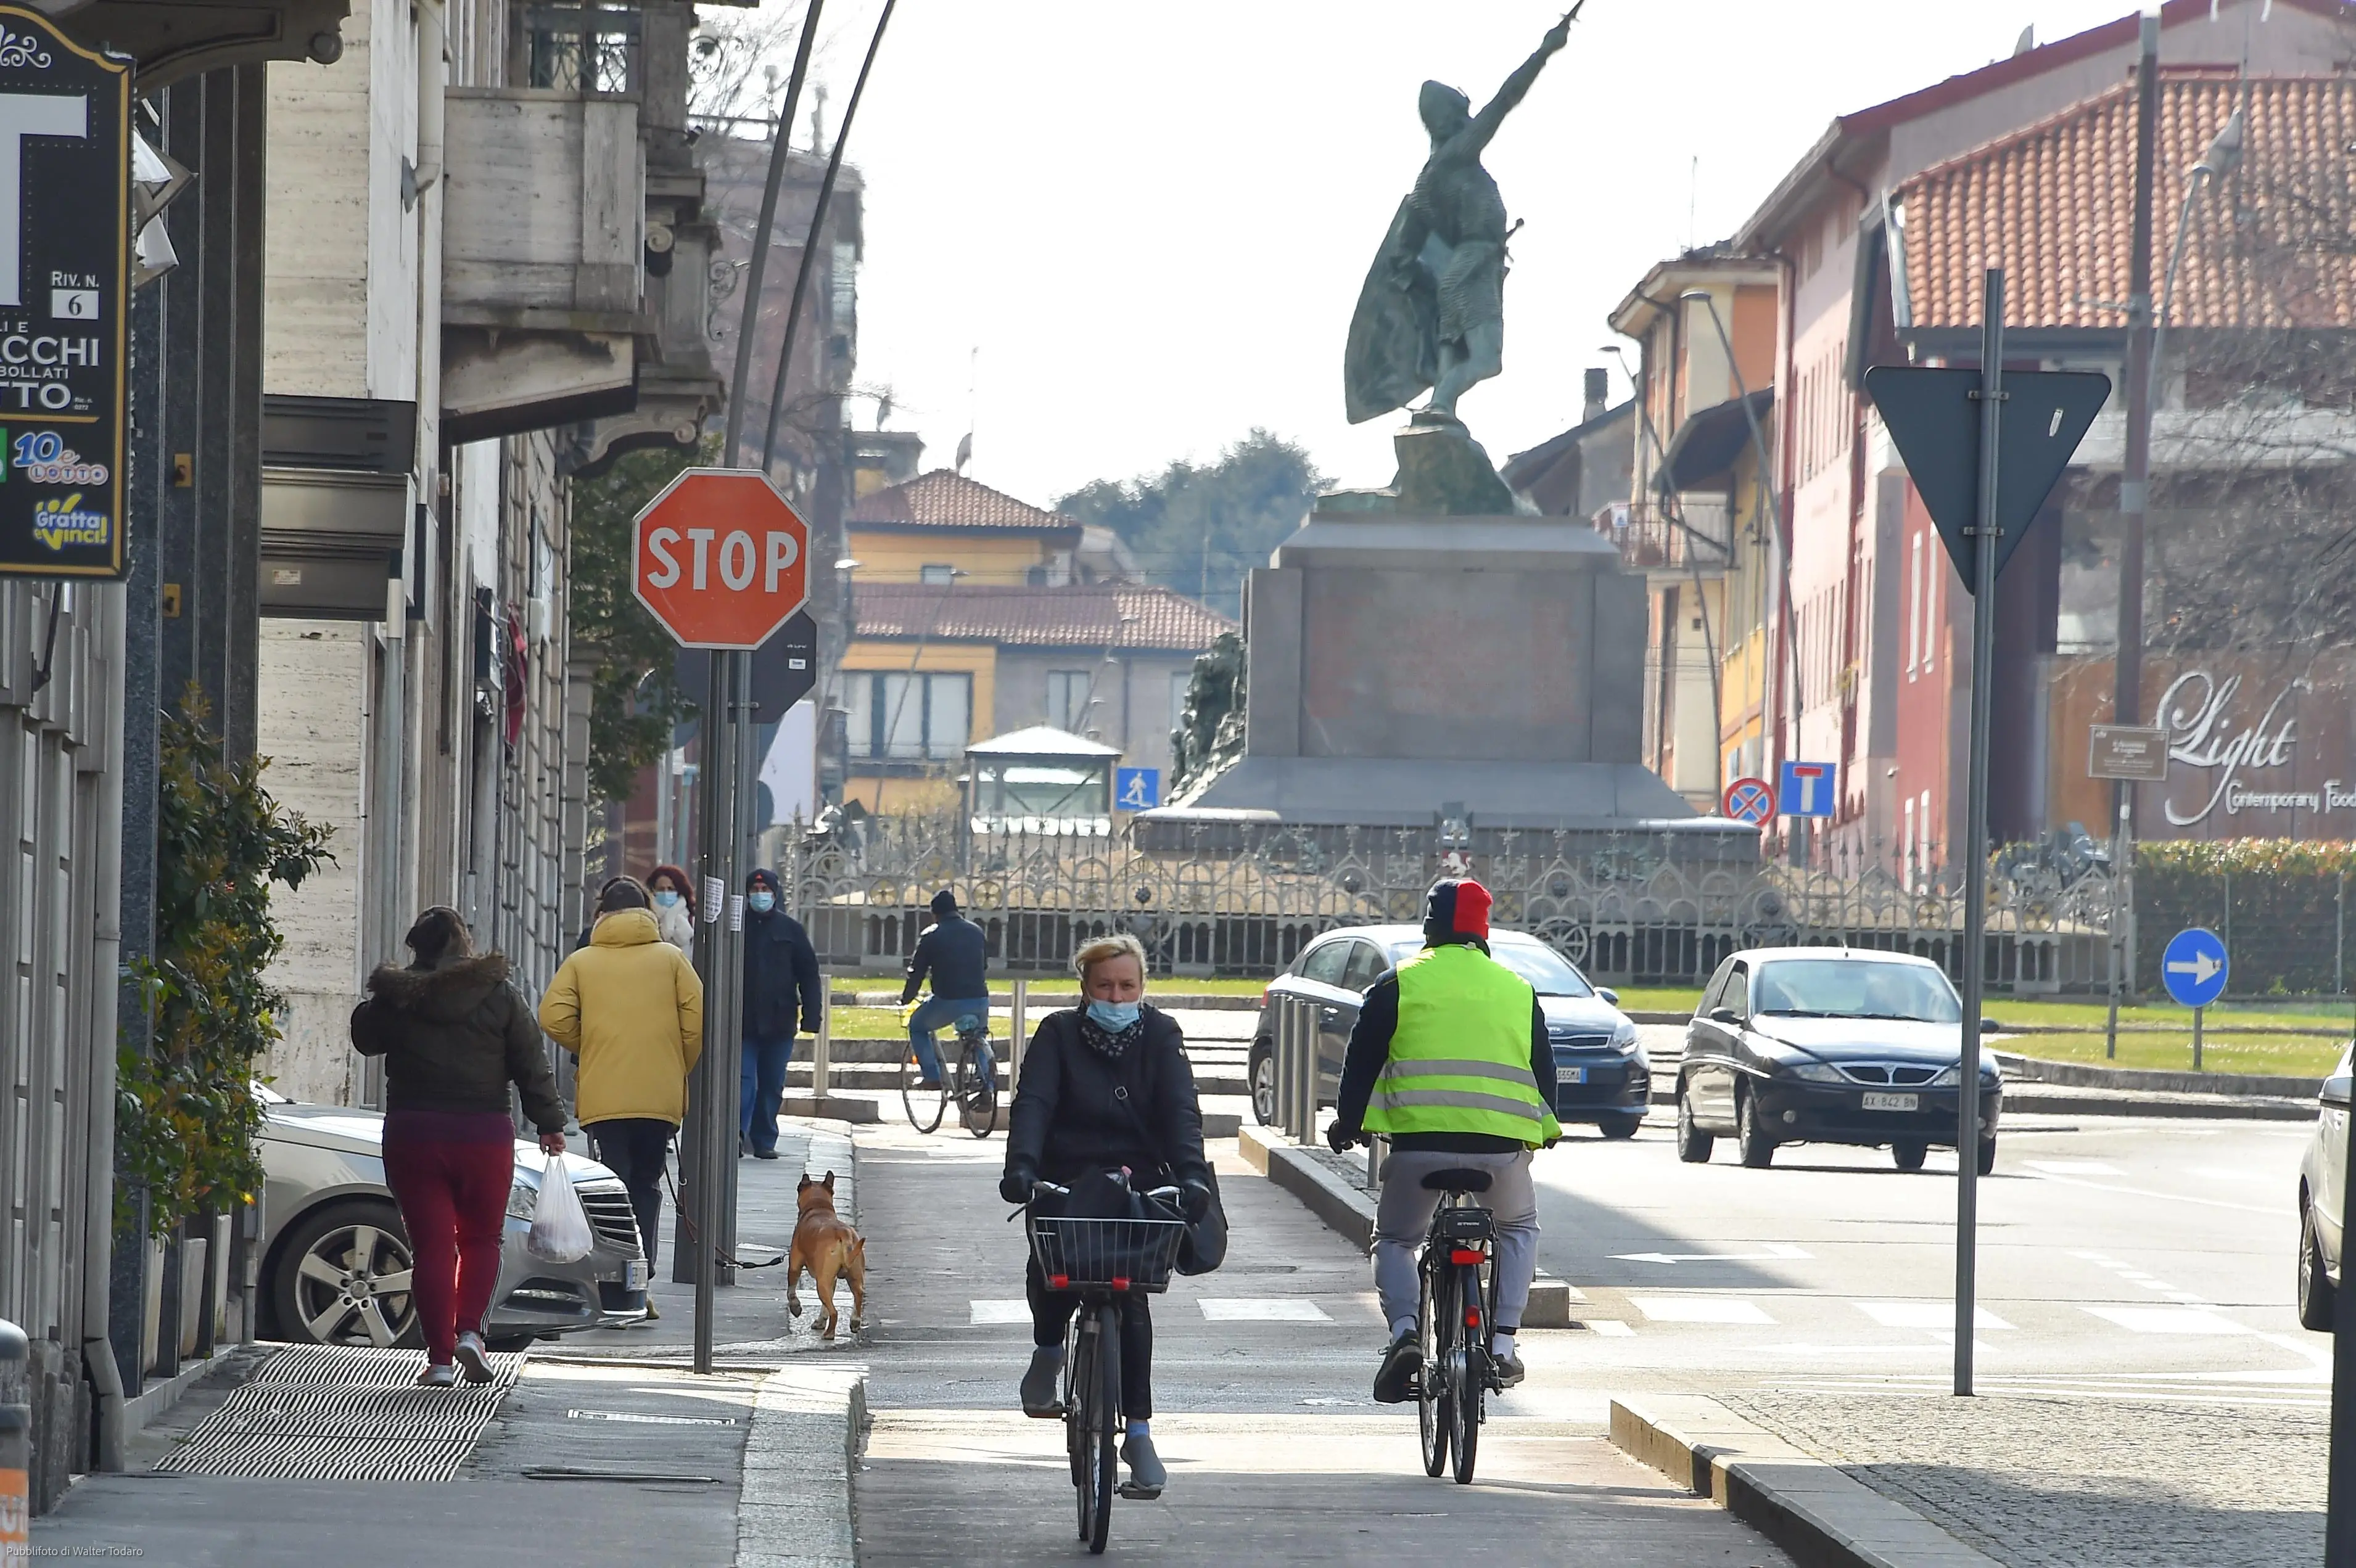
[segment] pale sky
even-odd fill
[[[1156,471],[1174,458],[1209,459],[1256,425],[1305,444],[1326,475],[1353,488],[1388,483],[1395,416],[1348,426],[1339,387],[1344,333],[1368,264],[1427,148],[1414,106],[1420,81],[1436,77],[1483,103],[1560,13],[1539,0],[900,0],[852,133],[849,156],[865,176],[867,227],[860,294],[859,385],[893,392],[892,427],[923,434],[926,466],[948,465],[971,416],[976,478],[1040,505],[1091,479]],[[2044,43],[2133,10],[2133,0],[1589,0],[1580,21],[1485,157],[1521,229],[1510,247],[1505,374],[1469,391],[1459,411],[1498,462],[1578,421],[1582,369],[1605,363],[1606,316],[1655,261],[1731,232],[1832,120],[2009,54],[2025,26]],[[819,31],[830,126],[837,120],[882,0],[832,0]],[[873,425],[875,403],[860,400],[853,420]]]

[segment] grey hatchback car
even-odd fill
[[[257,1085],[265,1118],[259,1147],[265,1175],[260,1324],[265,1336],[296,1342],[382,1347],[422,1344],[411,1289],[412,1252],[400,1215],[383,1179],[381,1113],[366,1109],[296,1104]],[[500,1275],[486,1326],[486,1342],[494,1349],[517,1349],[532,1340],[582,1329],[626,1326],[646,1317],[648,1272],[626,1189],[608,1167],[573,1154],[562,1157],[596,1236],[589,1257],[557,1264],[532,1256],[524,1247],[545,1161],[536,1144],[519,1140],[505,1226]]]
[[[2318,1122],[2302,1157],[2298,1180],[2299,1233],[2296,1302],[2300,1325],[2311,1330],[2329,1332],[2334,1328],[2335,1296],[2342,1277],[2344,1245],[2343,1200],[2347,1177],[2351,1093],[2351,1057],[2356,1054],[2356,1046],[2344,1052],[2319,1091]]]

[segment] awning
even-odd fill
[[[1706,488],[1706,482],[1726,473],[1750,440],[1752,419],[1763,422],[1773,408],[1773,390],[1771,386],[1703,410],[1690,416],[1670,440],[1655,487],[1665,493]]]

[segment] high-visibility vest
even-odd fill
[[[1451,943],[1422,950],[1398,966],[1398,1015],[1387,1061],[1377,1078],[1363,1124],[1368,1131],[1391,1134],[1455,1133],[1489,1135],[1536,1146],[1559,1136],[1559,1126],[1531,1071],[1531,1023],[1536,997],[1531,984],[1473,947]]]

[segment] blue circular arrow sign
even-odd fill
[[[2226,949],[2221,939],[2210,930],[2195,927],[2181,931],[2168,943],[2161,964],[2163,984],[2176,1003],[2190,1008],[2206,1008],[2219,999],[2226,988],[2230,966]]]

